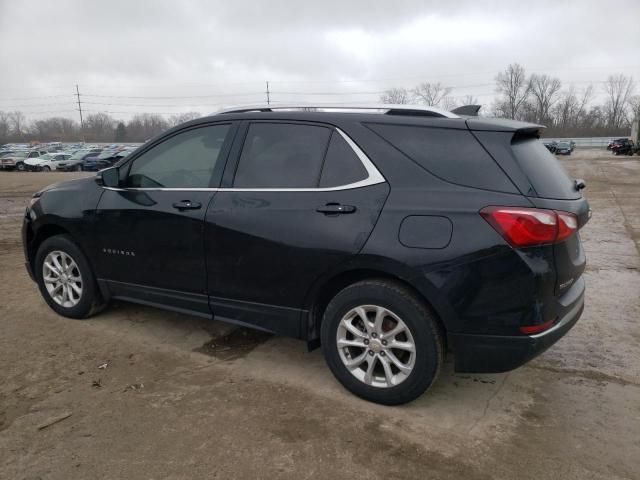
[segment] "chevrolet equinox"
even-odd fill
[[[575,324],[583,311],[585,257],[578,232],[591,215],[581,191],[585,182],[572,179],[538,139],[543,126],[507,120],[489,119],[426,107],[383,105],[304,108],[264,106],[232,109],[182,124],[152,139],[116,165],[91,177],[58,183],[35,193],[26,211],[22,233],[27,268],[51,309],[66,317],[86,319],[114,298],[220,320],[306,340],[310,349],[320,345],[332,374],[351,392],[370,401],[391,405],[411,401],[427,390],[436,379],[447,351],[453,351],[456,372],[502,372],[518,367],[551,346]]]

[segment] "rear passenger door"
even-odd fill
[[[291,336],[304,337],[300,321],[304,308],[304,298],[311,284],[321,275],[359,251],[373,228],[389,191],[389,186],[364,153],[346,134],[335,128],[317,124],[267,121],[245,122],[238,135],[239,139],[225,171],[228,187],[219,190],[206,215],[205,238],[210,304],[215,315]]]

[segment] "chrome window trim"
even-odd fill
[[[220,187],[210,188],[191,188],[169,187],[147,188],[140,188],[132,187],[128,188],[102,187],[105,189],[115,191],[179,191],[224,192],[328,192],[354,189],[387,182],[384,177],[362,150],[345,132],[338,128],[334,127],[334,130],[338,132],[352,149],[361,162],[368,174],[367,178],[354,183],[333,187],[286,188],[237,188],[233,187],[229,188]]]

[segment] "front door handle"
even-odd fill
[[[348,214],[353,213],[357,210],[355,206],[347,205],[343,205],[336,203],[329,203],[325,205],[319,207],[315,210],[320,213],[324,213],[326,215],[331,215]]]
[[[194,202],[189,200],[184,200],[177,202],[172,205],[175,208],[181,211],[186,210],[191,210],[200,209],[202,205],[198,202]]]

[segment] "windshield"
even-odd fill
[[[39,157],[40,160],[51,160],[55,157],[51,154],[44,154]]]
[[[29,152],[25,151],[20,151],[22,152],[16,152],[11,155],[12,157],[21,158],[25,158],[28,156]]]
[[[567,142],[561,142],[557,145],[560,147],[561,147],[565,148],[570,146],[571,145]]]
[[[115,156],[117,152],[112,150],[106,150],[99,154],[96,158],[98,159],[102,159],[109,158]]]

